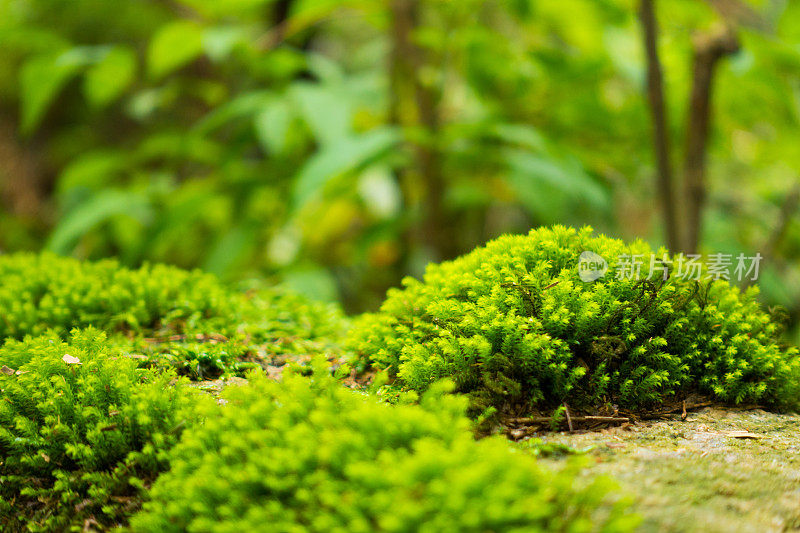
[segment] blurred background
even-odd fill
[[[800,1],[787,0],[0,0],[0,248],[4,252],[45,249],[82,258],[116,257],[131,267],[150,260],[204,269],[232,281],[255,278],[283,284],[319,299],[340,301],[350,313],[377,308],[386,290],[407,274],[419,275],[428,261],[451,258],[506,232],[521,233],[544,224],[590,225],[615,237],[644,239],[686,252],[763,254],[759,283],[765,303],[786,307],[792,320],[791,338],[796,341],[800,311],[800,188]]]

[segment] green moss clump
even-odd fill
[[[135,360],[109,353],[104,333],[89,329],[75,332],[66,343],[53,334],[20,341],[8,340],[0,350],[0,530],[61,531],[84,528],[103,529],[121,523],[140,505],[143,491],[166,467],[165,452],[176,443],[182,430],[195,419],[193,408],[197,402],[207,401],[177,380],[174,373],[138,368]]]
[[[109,342],[122,351],[134,353],[155,364],[173,366],[180,374],[196,379],[216,378],[225,373],[243,374],[247,369],[274,360],[335,351],[348,326],[340,310],[334,306],[310,302],[299,296],[272,289],[262,289],[245,293],[227,288],[212,275],[163,265],[147,265],[134,270],[123,267],[113,260],[86,262],[45,253],[0,255],[0,338],[16,338],[53,331],[63,336],[74,328],[95,327],[109,333]]]
[[[147,265],[136,271],[122,267],[114,260],[84,262],[47,253],[39,254],[22,253],[0,256],[0,309],[4,310],[0,324],[0,337],[21,339],[26,335],[36,335],[52,329],[64,334],[74,328],[93,326],[106,331],[144,333],[167,327],[178,332],[198,328],[229,328],[226,319],[236,313],[235,302],[215,277],[197,271],[191,272],[164,265]]]
[[[423,391],[439,378],[452,378],[459,391],[471,394],[476,410],[490,406],[503,412],[524,414],[569,403],[570,407],[588,410],[611,409],[613,404],[625,409],[648,410],[671,398],[693,392],[710,395],[722,402],[794,407],[800,400],[800,360],[796,349],[779,347],[779,326],[758,306],[755,287],[743,293],[725,281],[694,281],[671,274],[666,281],[660,269],[651,276],[649,259],[653,250],[643,241],[630,243],[594,234],[589,227],[578,231],[559,226],[532,230],[527,236],[504,236],[456,260],[429,266],[422,281],[406,278],[403,289],[391,290],[379,313],[367,316],[352,330],[351,345],[372,366],[390,371],[400,388]],[[591,250],[609,261],[609,273],[592,283],[579,280],[579,254]],[[617,259],[624,255],[642,254],[641,279],[616,279]],[[667,250],[659,249],[655,257],[662,258]]]
[[[228,403],[207,412],[204,425],[188,430],[170,454],[171,469],[157,480],[150,493],[152,499],[131,522],[133,531],[181,532],[186,531],[224,532],[237,531],[402,531],[627,531],[637,524],[620,502],[611,502],[608,481],[601,478],[588,485],[579,485],[574,469],[556,473],[541,470],[532,457],[510,450],[504,440],[491,438],[476,442],[468,428],[461,398],[428,393],[420,405],[391,406],[342,387],[333,379],[318,371],[313,379],[290,374],[280,383],[252,375],[250,384],[226,390]]]

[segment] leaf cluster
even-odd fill
[[[0,328],[0,337],[18,339],[52,330],[62,333],[76,327],[94,326],[110,332],[149,334],[161,328],[167,328],[177,333],[199,327],[215,327],[226,332],[231,326],[227,320],[235,311],[235,302],[215,277],[196,271],[192,272],[164,265],[147,265],[135,270],[122,267],[114,260],[83,262],[49,253],[35,254],[21,253],[0,256],[0,306],[4,310]]]

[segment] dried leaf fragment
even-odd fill
[[[68,364],[76,364],[80,365],[81,363],[79,359],[79,358],[72,356],[68,354],[65,354],[62,358],[63,361]]]
[[[761,435],[742,430],[734,430],[732,431],[728,431],[722,434],[728,437],[743,439],[760,439],[764,437]]]

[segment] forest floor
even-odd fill
[[[800,531],[800,416],[769,413],[759,409],[749,410],[706,408],[689,414],[684,421],[678,414],[674,420],[643,422],[598,431],[548,433],[538,436],[545,445],[565,446],[585,452],[591,462],[586,474],[608,474],[635,498],[634,511],[643,517],[641,532],[769,532]],[[539,458],[544,462],[557,467],[564,464],[565,455],[551,455]]]

